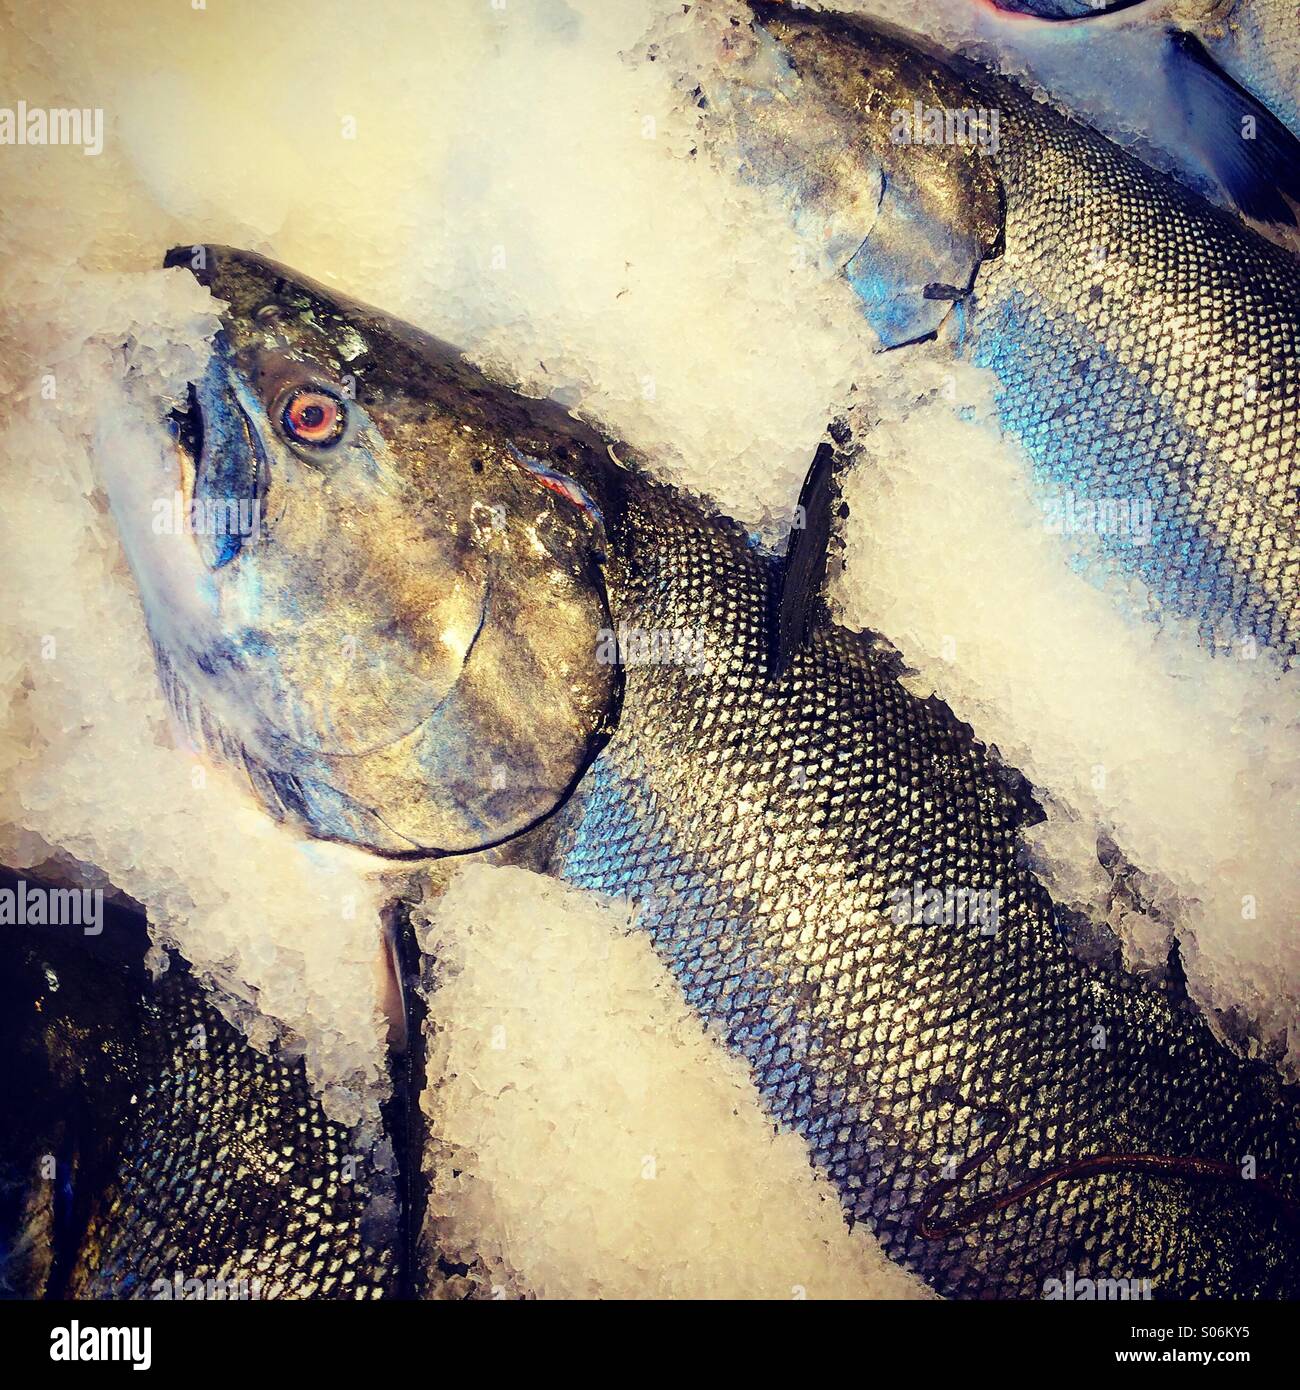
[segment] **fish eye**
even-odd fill
[[[282,424],[287,434],[296,441],[315,447],[327,447],[337,442],[344,432],[346,413],[343,403],[335,396],[323,391],[309,388],[295,391],[286,402],[281,413]]]

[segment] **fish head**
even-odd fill
[[[610,624],[603,575],[603,515],[577,476],[594,477],[601,441],[563,411],[493,384],[451,347],[252,253],[211,246],[175,249],[166,264],[189,268],[224,307],[208,368],[172,419],[177,509],[186,523],[148,544],[128,543],[164,688],[190,739],[217,760],[240,767],[267,808],[313,834],[390,856],[469,852],[519,835],[561,804],[598,751],[616,716],[620,672],[598,659],[598,632]]]
[[[849,282],[883,348],[890,349],[933,336],[950,316],[953,305],[971,293],[981,263],[1000,251],[1005,201],[997,167],[1002,109],[985,91],[970,65],[883,21],[864,15],[845,16],[767,0],[748,0],[756,49],[748,62],[753,78],[728,77],[731,124],[742,153],[741,167],[752,182],[780,185],[802,239]]]
[[[885,176],[884,162],[859,121],[827,88],[825,70],[835,59],[833,39],[804,24],[802,14],[780,7],[751,4],[754,14],[748,25],[729,7],[698,11],[698,40],[687,31],[679,40],[680,50],[668,47],[669,61],[682,73],[681,82],[702,109],[701,135],[713,147],[719,167],[787,203],[805,242],[828,261],[842,266],[858,248],[879,204]]]

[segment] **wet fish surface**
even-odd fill
[[[1029,868],[1018,830],[1035,812],[1029,792],[939,701],[909,694],[885,643],[829,623],[815,595],[826,518],[814,516],[779,560],[703,501],[656,482],[560,406],[507,391],[446,345],[253,254],[210,246],[173,252],[226,307],[209,378],[179,415],[176,453],[188,499],[234,488],[260,501],[267,523],[232,546],[169,538],[165,556],[132,521],[131,478],[109,481],[110,497],[140,586],[164,688],[190,738],[244,779],[269,812],[310,833],[401,858],[486,851],[538,865],[576,885],[636,901],[640,922],[693,1006],[746,1059],[773,1120],[799,1133],[840,1192],[848,1219],[866,1224],[891,1256],[952,1297],[1044,1297],[1070,1277],[1134,1281],[1158,1298],[1293,1296],[1300,1288],[1294,1181],[1300,1141],[1294,1101],[1269,1065],[1236,1057],[1180,993],[1124,972],[1117,945],[1059,914]],[[349,690],[346,723],[331,702],[343,656],[371,682],[369,703]],[[828,507],[826,444],[804,492],[815,511]],[[419,623],[411,595],[437,598],[437,623]],[[435,672],[435,703],[408,673]],[[377,508],[389,529],[361,524]],[[362,575],[346,594],[329,586]]]
[[[1190,622],[1211,649],[1269,648],[1287,660],[1300,640],[1297,428],[1300,423],[1300,262],[1223,212],[1013,83],[883,23],[752,0],[751,75],[740,58],[704,87],[739,129],[745,176],[778,185],[794,198],[798,219],[834,232],[841,267],[887,350],[943,334],[959,355],[995,373],[1000,422],[1026,449],[1049,519],[1085,514],[1095,552],[1079,560],[1098,582],[1141,585],[1136,612]]]
[[[962,0],[971,55],[986,58],[989,47],[1002,56],[998,66],[1016,73],[1024,69],[1035,85],[1108,136],[1219,204],[1239,213],[1248,223],[1293,252],[1299,249],[1300,145],[1296,103],[1300,48],[1294,13],[1280,0],[1141,0],[1136,5],[1094,6],[1067,0]]]
[[[1015,17],[1010,23],[1005,18],[1000,28],[1009,35],[1017,28],[1027,32],[1034,47],[1050,43],[1053,29],[1079,58],[1095,34],[1115,32],[1136,41],[1150,33],[1194,33],[1201,39],[1217,64],[1258,98],[1294,132],[1300,132],[1300,96],[1296,84],[1297,62],[1300,57],[1300,36],[1293,7],[1284,0],[1120,0],[1114,4],[1084,0],[972,0],[975,14],[993,18],[1001,10]],[[1116,87],[1130,87],[1140,70],[1122,70]],[[1117,90],[1114,100],[1122,104],[1128,94]],[[1047,21],[1041,24],[1024,24],[1026,18]],[[1151,48],[1140,49],[1149,60]]]
[[[1224,1177],[1254,1153],[1272,1174],[1295,1173],[1296,1121],[1264,1070],[1229,1057],[1198,1017],[1123,973],[1113,950],[1104,965],[1084,962],[1016,845],[1017,808],[985,753],[943,705],[905,693],[886,660],[860,638],[827,626],[816,630],[779,682],[763,676],[769,569],[742,539],[665,489],[640,489],[624,529],[628,561],[614,609],[637,629],[698,631],[713,660],[707,675],[681,666],[628,668],[622,722],[567,821],[555,868],[572,883],[641,902],[641,921],[693,1005],[748,1061],[770,1112],[805,1137],[816,1162],[839,1184],[849,1216],[868,1225],[887,1251],[951,1296],[1039,1297],[1070,1268],[1080,1277],[1148,1280],[1158,1296],[1277,1294],[1296,1289],[1297,1253],[1274,1205]],[[1186,1180],[1195,1167],[1122,1159],[1135,1153],[1212,1158],[1222,1165],[1208,1185]]]
[[[0,1054],[6,1073],[0,1165],[0,1272],[7,1297],[93,1299],[372,1299],[398,1292],[397,1185],[349,1131],[326,1117],[298,1059],[257,1050],[214,1008],[202,986],[177,957],[156,983],[144,967],[145,930],[142,917],[114,908],[98,941],[59,927],[30,930],[29,940],[9,946],[1,977]]]

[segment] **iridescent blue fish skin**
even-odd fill
[[[744,1059],[773,1124],[801,1134],[853,1219],[870,1227],[886,1251],[948,1295],[1037,1297],[1068,1278],[1149,1279],[1158,1297],[1300,1294],[1300,1243],[1293,1225],[1300,1140],[1295,1104],[1268,1065],[1235,1057],[1177,990],[1126,973],[1113,938],[1077,940],[1029,869],[1020,830],[1032,807],[1023,787],[940,702],[911,695],[879,642],[818,621],[812,602],[791,623],[790,595],[813,596],[817,566],[769,559],[738,524],[617,460],[625,455],[563,411],[492,384],[452,348],[248,253],[209,247],[209,273],[231,343],[230,391],[263,427],[273,521],[220,567],[187,549],[170,564],[136,553],[167,697],[209,750],[246,776],[264,805],[320,837],[339,836],[338,805],[348,796],[347,838],[380,854],[406,853],[393,824],[473,835],[473,846],[638,904],[639,923],[704,1024]],[[281,435],[283,390],[340,391],[340,346],[364,341],[352,423],[365,447],[336,449],[325,489],[317,453],[303,456]],[[497,655],[482,669],[415,619],[469,589],[465,614]],[[341,640],[302,645],[301,605],[318,597],[333,622],[350,614],[365,636],[368,678],[359,681]],[[249,477],[208,452],[242,442],[202,402],[181,476]],[[238,595],[239,580],[264,581],[255,629],[244,605],[217,607],[197,643],[194,588]],[[406,729],[440,671],[436,719],[420,718],[414,758]],[[391,506],[367,484],[378,460],[394,483]],[[982,233],[948,244],[952,267]],[[241,662],[213,662],[234,636]],[[409,1161],[420,1137],[394,1136]],[[830,509],[829,488],[804,491]],[[775,663],[781,633],[798,634]]]
[[[1098,583],[1139,579],[1147,588],[1130,610],[1190,622],[1207,648],[1270,648],[1285,659],[1300,644],[1300,462],[1300,261],[1019,86],[883,25],[751,0],[758,46],[776,41],[793,72],[778,118],[746,92],[736,71],[725,89],[747,150],[769,147],[771,167],[797,186],[804,220],[817,212],[842,231],[845,218],[861,220],[862,244],[843,268],[883,346],[899,350],[938,331],[960,353],[997,374],[1001,423],[1027,449],[1047,528],[1086,542]],[[885,191],[873,219],[852,209],[866,205],[860,187],[825,152],[828,127],[849,167],[871,172]]]
[[[1008,194],[1004,253],[981,268],[973,296],[973,361],[996,372],[1001,421],[1026,446],[1053,525],[1052,506],[1078,508],[1077,527],[1102,556],[1097,577],[1140,578],[1163,612],[1195,623],[1207,645],[1247,639],[1290,655],[1300,639],[1297,430],[1300,419],[1300,269],[1292,258],[1089,133],[1031,110],[1005,115],[998,170]],[[1065,188],[1046,175],[1060,169]]]
[[[700,633],[704,663],[629,666],[621,724],[560,821],[551,869],[576,885],[634,901],[639,921],[695,1010],[746,1062],[772,1120],[803,1136],[852,1217],[872,1230],[888,1253],[952,1297],[1040,1297],[1053,1278],[1150,1278],[1156,1297],[1294,1295],[1300,1291],[1300,1247],[1265,1185],[1293,1193],[1300,1146],[1296,1117],[1267,1066],[1232,1057],[1193,1008],[1123,970],[1116,947],[1086,955],[1024,863],[1017,798],[984,750],[942,703],[909,695],[872,641],[830,626],[816,629],[779,679],[766,673],[772,567],[737,528],[666,488],[629,479],[609,582],[615,620],[644,630]],[[1263,1186],[1239,1181],[1239,1155],[1258,1154]],[[1156,1161],[1138,1173],[1104,1161],[1136,1152]],[[1023,1183],[1056,1168],[1062,1176],[1038,1191],[1012,1196]],[[1187,1159],[1213,1166],[1214,1178],[1187,1179]],[[927,919],[915,906],[928,896],[946,904]],[[1067,1175],[1083,1159],[1101,1162],[1087,1177]]]

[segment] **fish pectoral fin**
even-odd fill
[[[834,503],[837,495],[834,477],[837,454],[830,444],[824,441],[819,444],[802,487],[785,554],[774,585],[769,660],[769,672],[774,678],[782,675],[805,638],[825,577]]]
[[[981,264],[1000,249],[1003,221],[1002,186],[990,167],[968,151],[917,149],[918,176],[905,179],[886,176],[876,222],[843,269],[884,349],[890,349],[933,336],[958,302],[970,293]]]
[[[1200,41],[1190,33],[1171,28],[1167,33],[1166,62],[1190,143],[1232,204],[1251,220],[1284,228],[1300,228],[1297,207],[1300,203],[1300,141],[1263,103],[1221,69]]]

